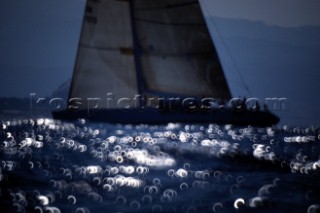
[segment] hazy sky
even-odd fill
[[[0,0],[0,96],[13,97],[26,97],[31,93],[36,93],[40,96],[50,95],[62,83],[71,78],[76,52],[80,30],[85,1],[80,0]],[[204,10],[206,16],[212,16],[260,21],[272,25],[287,27],[297,27],[309,25],[320,25],[320,0],[205,0],[201,0]],[[241,74],[247,75],[245,68]],[[287,85],[290,91],[291,85]],[[298,82],[300,78],[296,76]]]
[[[71,77],[75,54],[85,0],[56,0],[52,1],[48,0],[0,0],[0,70],[1,74],[0,85],[0,96],[15,96],[19,97],[28,96],[29,93],[36,92],[42,96],[51,94],[61,83]],[[202,0],[203,4],[206,8],[205,12],[207,16],[216,16],[249,19],[250,20],[260,20],[270,24],[286,26],[296,26],[316,24],[320,24],[320,1],[318,0],[243,0]]]
[[[42,96],[51,94],[62,82],[71,77],[81,22],[83,9],[85,1],[77,0],[0,0],[0,70],[1,74],[0,85],[0,96],[11,96],[26,97],[30,92],[35,92]]]
[[[238,18],[252,20],[259,20],[271,25],[287,26],[294,27],[306,25],[320,25],[320,0],[200,0],[208,7],[207,15],[231,18]]]

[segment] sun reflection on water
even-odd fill
[[[309,212],[319,209],[317,205],[317,191],[320,187],[313,178],[319,176],[320,162],[319,130],[310,128],[306,129],[285,126],[280,129],[270,128],[236,127],[230,125],[202,124],[178,124],[170,123],[164,126],[134,125],[116,125],[97,123],[89,123],[83,119],[73,123],[64,123],[45,118],[6,121],[1,123],[0,178],[0,204],[8,204],[7,211],[70,212],[129,212],[133,211],[152,212],[229,212],[241,210],[279,208],[281,202],[286,203],[288,197],[299,200],[303,203],[291,209],[300,208]],[[289,186],[295,186],[297,191],[291,191],[292,197],[286,193]],[[281,206],[282,210],[290,210],[291,206]],[[306,175],[304,180],[293,175]],[[299,184],[291,182],[306,181]],[[287,181],[288,176],[293,179]]]

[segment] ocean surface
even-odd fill
[[[73,212],[77,213],[116,212],[270,212],[320,212],[320,129],[315,127],[304,128],[285,126],[273,128],[237,127],[230,125],[202,124],[184,124],[172,123],[165,125],[115,125],[103,123],[90,123],[82,119],[72,123],[57,121],[46,118],[36,119],[15,119],[1,120],[0,126],[0,212]]]

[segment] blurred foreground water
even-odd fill
[[[1,212],[120,212],[320,212],[320,206],[320,156],[320,129],[311,127],[307,128],[292,127],[270,128],[236,127],[229,125],[203,124],[133,125],[114,125],[102,123],[89,123],[83,120],[72,123],[66,123],[49,119],[27,119],[11,120],[1,121],[0,128],[0,198]]]

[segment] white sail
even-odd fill
[[[114,103],[124,98],[133,99],[138,93],[146,97],[165,96],[172,95],[176,96],[208,97],[222,99],[230,99],[230,93],[209,33],[198,1],[189,0],[88,0],[82,30],[76,62],[69,97],[82,100],[82,104],[76,107],[83,109],[88,107],[87,99],[96,99],[101,100],[94,104],[95,108],[111,108],[124,107]],[[112,93],[114,102],[110,105],[108,93]],[[69,103],[69,109],[73,105]]]
[[[198,1],[190,0],[133,0],[134,8],[134,18],[141,55],[141,71],[145,79],[146,88],[155,91],[165,93],[189,96],[207,96],[217,98],[226,99],[230,98],[230,93],[227,85],[209,33]]]
[[[130,98],[137,94],[137,85],[135,67],[134,63],[131,25],[129,3],[125,1],[107,0],[88,0],[87,2],[85,14],[76,62],[70,91],[69,98],[77,98],[82,100],[82,104],[76,106],[83,108],[87,108],[87,99],[101,99],[100,103],[95,104],[95,107],[99,108],[116,107],[116,104],[107,106],[106,100],[110,96],[106,95],[111,92],[115,101],[121,98]]]

